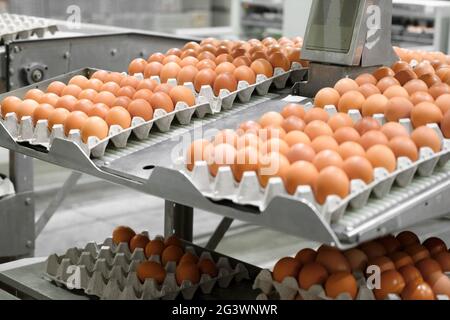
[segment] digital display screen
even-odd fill
[[[308,34],[306,36],[305,47],[309,50],[339,52],[340,53],[348,53],[351,46],[352,39],[358,13],[361,4],[361,0],[315,0],[313,3],[310,26]]]

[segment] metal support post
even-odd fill
[[[218,245],[225,235],[225,234],[229,229],[234,220],[234,219],[226,217],[221,220],[221,221],[217,227],[213,234],[210,238],[206,246],[206,249],[214,251],[217,247]]]
[[[173,202],[166,200],[165,203],[165,212],[164,233],[166,237],[171,235],[175,235],[182,239],[187,241],[192,242],[193,238],[193,208],[189,207]]]

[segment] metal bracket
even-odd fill
[[[172,235],[176,235],[180,238],[190,242],[192,242],[193,236],[193,208],[186,206],[171,201],[165,200],[165,211],[164,232],[166,237]]]

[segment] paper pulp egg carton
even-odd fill
[[[58,29],[58,28],[55,22],[50,20],[37,17],[5,13],[1,13],[0,16],[0,43],[9,42],[18,39],[25,39],[29,38],[34,35],[39,36],[37,37],[42,38],[46,32],[51,32],[53,35]]]
[[[13,183],[7,177],[0,174],[0,199],[3,197],[10,195],[15,194],[15,189]]]
[[[397,169],[390,174],[385,168],[374,168],[374,181],[368,185],[361,180],[352,180],[350,193],[345,199],[332,195],[327,197],[325,204],[321,205],[317,202],[310,186],[299,186],[295,194],[291,195],[287,192],[281,179],[277,177],[271,178],[265,190],[260,185],[256,172],[245,172],[240,183],[235,180],[230,167],[220,167],[215,178],[210,174],[207,163],[203,161],[196,162],[192,171],[187,170],[184,158],[180,158],[175,161],[174,168],[182,172],[204,196],[216,201],[225,199],[241,205],[249,205],[257,207],[261,212],[267,208],[274,197],[286,197],[310,204],[330,223],[338,221],[345,213],[348,207],[358,209],[364,207],[371,197],[382,198],[388,194],[395,182],[399,187],[405,187],[409,185],[416,174],[420,176],[428,176],[432,175],[437,166],[444,166],[450,158],[450,140],[444,138],[439,126],[435,124],[429,124],[438,134],[442,140],[442,150],[436,154],[429,148],[421,148],[419,160],[412,162],[409,158],[401,157],[397,159]],[[363,117],[358,110],[350,110],[349,114],[355,123]],[[403,119],[399,122],[411,133],[413,129],[410,119]],[[335,106],[326,106],[325,109],[331,116],[337,112]],[[381,124],[385,123],[384,114],[373,115]],[[312,104],[306,104],[305,109],[313,108]]]
[[[70,130],[68,137],[64,136],[64,125],[54,125],[51,132],[48,128],[48,120],[40,120],[34,125],[31,117],[27,116],[17,119],[16,113],[8,113],[5,118],[0,120],[14,139],[19,142],[27,142],[33,145],[42,146],[49,150],[54,138],[66,139],[74,142],[89,156],[96,158],[103,156],[110,141],[117,148],[125,148],[132,133],[139,140],[147,139],[151,130],[155,126],[162,132],[168,132],[175,119],[181,124],[185,125],[190,123],[194,114],[199,118],[203,118],[206,114],[213,114],[232,108],[234,102],[237,97],[243,102],[249,102],[254,91],[261,95],[267,94],[272,83],[278,88],[284,88],[292,71],[301,68],[300,64],[294,63],[291,70],[287,72],[276,67],[274,77],[268,78],[263,75],[258,75],[256,84],[250,85],[244,81],[239,82],[238,90],[233,92],[223,89],[217,98],[213,93],[213,89],[209,86],[202,86],[201,92],[197,94],[192,83],[182,84],[193,92],[196,98],[196,104],[190,108],[185,102],[178,102],[173,111],[168,113],[164,109],[153,106],[154,111],[153,120],[147,121],[140,117],[133,117],[130,128],[124,129],[118,125],[114,125],[109,128],[109,136],[101,140],[96,137],[89,137],[87,143],[82,142],[80,130]],[[178,85],[176,79],[169,79],[168,84],[172,86]],[[72,75],[94,72],[94,69],[85,69],[81,72]],[[159,76],[150,78],[161,84]],[[143,78],[143,74],[134,74],[138,77]],[[57,77],[51,80],[58,80]]]
[[[321,285],[313,285],[307,291],[299,287],[297,279],[290,277],[286,277],[281,283],[276,281],[272,277],[272,273],[268,269],[263,269],[256,278],[253,285],[253,289],[260,289],[262,293],[257,296],[257,300],[267,300],[271,297],[276,297],[282,300],[295,300],[298,294],[303,300],[353,300],[349,293],[342,293],[336,297],[336,299],[331,298],[326,295],[325,288]],[[355,271],[354,276],[357,282],[358,290],[355,300],[376,300],[376,299],[372,291],[368,286],[363,274]],[[401,297],[395,294],[389,294],[386,300],[402,300]],[[438,295],[437,300],[449,300],[449,297],[442,295]]]
[[[54,254],[47,259],[45,277],[54,282],[69,289],[81,289],[85,294],[103,299],[114,300],[152,300],[157,299],[174,300],[181,294],[184,299],[191,300],[198,289],[204,294],[210,294],[214,287],[227,288],[233,280],[240,281],[244,279],[249,279],[249,272],[243,264],[239,263],[232,267],[228,258],[222,257],[215,261],[219,276],[213,278],[206,274],[202,274],[199,283],[194,285],[189,281],[184,281],[179,287],[175,277],[176,266],[175,262],[169,262],[165,267],[167,275],[162,285],[158,285],[154,279],[148,279],[142,284],[136,275],[136,271],[139,264],[146,260],[143,249],[139,248],[131,253],[127,243],[122,243],[116,246],[110,237],[103,244],[98,245],[94,242],[88,243],[84,249],[72,248],[67,250],[65,254],[61,256]],[[213,259],[209,252],[204,251],[199,254],[199,259]],[[186,245],[185,251],[198,256],[198,252],[192,246]],[[160,263],[160,256],[151,256],[148,260]]]

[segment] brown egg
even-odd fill
[[[163,265],[165,265],[169,262],[175,262],[177,265],[183,254],[183,249],[178,246],[172,245],[168,245],[164,250],[161,256],[161,261]]]
[[[408,283],[401,294],[402,299],[405,300],[435,300],[434,294],[431,288],[427,283],[423,282],[419,283],[413,281]]]
[[[441,126],[440,127],[443,134],[445,138],[450,138],[450,112],[447,111],[444,115],[444,116],[441,122]]]
[[[190,66],[196,67],[196,66],[199,62],[199,60],[194,56],[196,55],[189,55],[192,54],[192,51],[188,53],[184,52],[187,54],[183,57],[182,55],[182,60],[180,63],[180,67],[185,68],[183,67]]]
[[[308,146],[311,142],[310,138],[303,132],[299,131],[292,131],[288,133],[287,133],[284,139],[288,144],[290,146],[300,143],[308,144]]]
[[[116,98],[116,96],[110,92],[106,91],[101,91],[103,92],[98,93],[95,98],[93,102],[96,103],[102,103],[108,106],[109,107],[113,107],[113,104]]]
[[[304,120],[306,124],[308,124],[313,121],[318,120],[325,122],[328,122],[329,118],[329,116],[327,112],[324,109],[320,108],[313,108],[306,112],[306,113],[304,117]]]
[[[265,59],[256,59],[256,60],[252,62],[251,66],[250,66],[256,75],[262,74],[269,78],[273,76],[273,68],[270,62]]]
[[[417,91],[410,96],[410,101],[415,105],[419,104],[423,102],[427,102],[434,103],[434,99],[428,92],[418,91]]]
[[[139,264],[137,268],[136,273],[139,279],[142,283],[144,283],[146,279],[153,279],[155,280],[157,284],[161,285],[164,281],[166,277],[166,271],[159,263],[151,261],[144,261]]]
[[[209,166],[209,170],[212,176],[216,176],[220,167],[231,166],[236,162],[236,154],[237,152],[233,145],[226,143],[216,144],[213,148],[209,148],[205,153],[205,159]]]
[[[127,110],[132,118],[136,117],[140,117],[144,119],[145,121],[149,121],[154,118],[153,117],[153,110],[151,106],[146,100],[142,99],[136,99],[129,103]]]
[[[180,70],[177,77],[177,83],[181,85],[188,82],[193,83],[194,83],[194,80],[198,72],[198,69],[195,67],[191,65],[187,65]]]
[[[122,87],[131,87],[134,89],[136,89],[140,83],[141,81],[141,80],[134,76],[125,76],[127,77],[123,77],[119,84]],[[120,94],[116,94],[119,95],[120,97]]]
[[[343,127],[353,127],[353,122],[351,118],[348,114],[344,113],[338,113],[330,117],[327,123],[333,131],[335,131]]]
[[[388,76],[389,77],[385,77],[378,81],[377,86],[377,87],[380,91],[382,93],[392,86],[396,85],[400,85],[400,83],[396,78]]]
[[[426,92],[428,91],[428,87],[426,83],[423,81],[419,79],[413,79],[405,84],[403,87],[408,93],[410,95],[411,95],[418,91]]]
[[[390,257],[393,262],[394,262],[395,266],[395,268],[399,270],[400,269],[405,266],[411,265],[412,267],[414,264],[414,263],[412,259],[409,255],[404,252],[398,251],[399,252],[394,252],[390,254]]]
[[[270,63],[268,60],[269,60],[269,58],[266,52],[262,50],[257,50],[252,53],[250,57],[252,61],[255,61],[259,59],[267,61]]]
[[[136,88],[136,90],[147,89],[151,91],[154,91],[158,84],[156,81],[149,79],[143,79],[145,80],[141,80],[139,84]]]
[[[169,95],[170,92],[172,88],[172,86],[167,83],[163,83],[158,85],[157,86],[154,91],[154,93],[161,92],[165,93],[165,94]]]
[[[373,290],[376,300],[383,300],[387,298],[389,294],[393,294],[400,295],[405,287],[406,283],[400,273],[395,270],[389,270],[382,273],[380,279],[380,288],[376,288]]]
[[[420,241],[416,234],[410,231],[403,231],[396,236],[397,239],[404,247],[409,246],[415,244],[420,244]]]
[[[328,277],[328,273],[326,269],[320,264],[316,262],[310,262],[303,267],[300,272],[298,276],[298,282],[301,289],[307,290],[314,285],[324,285]]]
[[[358,132],[361,135],[371,130],[380,130],[381,126],[378,121],[374,119],[371,117],[365,117],[356,123],[354,127]]]
[[[384,91],[383,95],[389,99],[393,98],[394,97],[400,97],[409,98],[409,94],[407,90],[402,87],[398,85],[394,85]]]
[[[166,83],[169,79],[176,79],[181,69],[181,67],[175,62],[170,62],[166,64],[165,64],[161,70],[160,74],[160,78],[162,83]]]
[[[198,267],[199,269],[201,274],[207,274],[211,277],[213,278],[217,277],[218,273],[217,267],[213,261],[209,259],[203,259],[198,263]]]
[[[369,83],[375,85],[377,84],[377,79],[372,75],[368,73],[366,73],[359,75],[355,80],[355,81],[360,87],[361,85]]]
[[[200,92],[201,87],[204,86],[213,86],[215,82],[217,75],[215,71],[207,68],[208,69],[203,69],[198,72],[194,80],[194,85],[197,92]]]
[[[117,92],[117,96],[125,96],[131,99],[134,95],[136,92],[136,91],[133,87],[129,86],[123,86],[125,87],[121,87]]]
[[[293,145],[292,145],[288,152],[286,156],[290,163],[293,163],[298,161],[302,161],[313,162],[314,159],[316,155],[316,153],[312,147],[306,144],[302,143],[297,143]]]
[[[126,243],[128,244],[132,238],[136,235],[135,231],[128,227],[124,226],[118,226],[113,230],[112,239],[114,244],[118,245],[121,243]]]
[[[252,147],[248,147],[238,150],[236,157],[236,164],[232,168],[234,175],[235,179],[239,182],[241,181],[244,174],[244,172],[250,171],[257,172],[259,169],[259,158],[260,156],[258,150]]]
[[[147,60],[148,63],[155,62],[163,63],[161,62],[164,60],[165,56],[163,53],[158,52],[149,56],[149,58]]]
[[[35,108],[33,113],[32,115],[34,126],[40,120],[48,120],[48,119],[50,115],[54,110],[54,108],[52,105],[45,103],[41,103]]]
[[[108,76],[108,72],[104,70],[98,70],[94,72],[90,78],[93,79],[97,79],[103,82],[104,82],[107,76]]]
[[[114,82],[105,82],[100,89],[100,93],[102,91],[107,91],[115,95],[120,89],[120,85]],[[81,93],[80,94],[81,96]]]
[[[116,82],[118,84],[120,84],[121,80],[125,77],[124,76],[122,73],[118,72],[109,72],[107,76],[103,82],[111,82],[109,81]]]
[[[337,151],[343,159],[344,160],[354,156],[365,157],[365,151],[363,147],[358,143],[353,141],[346,141],[339,145],[339,146]]]
[[[83,126],[81,130],[81,131],[83,142],[87,143],[89,137],[93,136],[99,138],[97,139],[102,140],[108,136],[109,128],[108,130],[108,125],[105,120],[99,117],[95,116],[90,116],[87,120]]]
[[[173,55],[165,55],[167,56],[163,59],[162,64],[165,65],[169,63],[177,63],[175,64],[180,65],[181,61],[180,57],[172,54]]]
[[[238,56],[240,57],[236,57],[233,61],[233,63],[236,67],[245,66],[251,67],[250,66],[252,62],[250,58],[246,56]]]
[[[66,109],[62,108],[58,108],[53,111],[50,114],[48,118],[48,127],[51,131],[53,127],[53,126],[57,124],[63,124],[70,113],[71,112]]]
[[[350,182],[347,176],[343,170],[336,166],[327,166],[321,170],[317,179],[315,187],[315,193],[316,199],[319,204],[324,204],[328,196],[333,195],[338,196],[342,199],[348,196],[350,189]],[[314,163],[317,159],[321,154],[319,153],[316,157]],[[325,150],[321,153],[329,152],[333,152]]]
[[[379,94],[375,94],[371,96],[362,104],[362,115],[365,116],[372,116],[375,114],[384,114],[387,107],[388,102],[389,102],[388,98],[384,95]]]
[[[358,91],[362,93],[366,99],[372,95],[381,93],[377,86],[373,84],[367,83],[362,85],[358,88]]]
[[[62,90],[61,95],[61,96],[70,95],[74,97],[78,97],[82,90],[82,88],[74,84],[69,84]]]
[[[146,100],[146,101],[150,103],[153,93],[151,90],[147,89],[141,89],[137,91],[136,92],[132,98],[133,100],[140,99]],[[118,106],[122,106],[126,108],[128,107],[132,100],[127,97],[118,97],[113,105]]]
[[[309,186],[313,188],[319,175],[318,171],[317,171],[316,167],[309,162],[303,161],[298,161],[291,164],[291,165],[287,171],[286,176],[286,189],[290,194],[294,194],[296,191],[298,186]]]
[[[383,245],[375,241],[370,241],[360,245],[360,249],[366,254],[369,259],[371,259],[384,256],[388,253],[387,252]]]
[[[441,295],[449,297],[450,295],[450,280],[448,276],[444,274],[441,273],[437,273],[435,274],[429,278],[428,282],[430,285],[435,295]]]
[[[258,170],[258,175],[261,186],[265,188],[268,183],[270,178],[275,177],[280,177],[285,184],[287,179],[286,179],[290,164],[283,152],[277,153],[279,152],[271,152],[262,156],[260,159],[260,166]]]
[[[284,120],[283,116],[280,113],[273,111],[266,113],[260,117],[259,122],[259,123],[263,129],[264,128],[272,125],[277,126],[281,126]]]
[[[338,152],[331,150],[323,150],[316,154],[314,158],[313,163],[319,172],[328,167],[332,166],[342,168],[343,164],[343,160],[341,156],[340,156]]]
[[[281,52],[272,52],[269,58],[269,62],[271,63],[274,68],[280,68],[284,70],[284,71],[288,71],[290,69],[291,65],[291,64],[288,58]]]
[[[383,145],[387,146],[389,141],[385,135],[380,131],[376,130],[370,130],[365,133],[361,136],[360,143],[362,147],[366,150],[370,149],[372,146],[379,145]]]
[[[184,86],[177,86],[173,88],[172,88],[169,94],[172,100],[174,105],[175,105],[179,102],[184,102],[189,106],[194,106],[196,102],[195,97],[192,91],[188,88]]]
[[[86,99],[91,101],[91,102],[95,100],[95,98],[97,95],[97,91],[96,91],[93,89],[88,88],[81,91],[77,98],[80,100]],[[57,102],[58,97],[56,95],[50,99]]]
[[[409,158],[413,162],[418,160],[419,154],[418,155],[418,150],[414,142],[408,137],[403,136],[399,136],[390,140],[390,141],[388,145],[394,153],[397,158],[401,157],[405,157]]]
[[[108,126],[117,125],[121,126],[123,130],[131,126],[131,118],[130,114],[126,109],[122,107],[117,106],[112,108],[108,111],[108,112],[105,118],[106,123],[107,122]]]
[[[262,143],[261,139],[254,133],[252,132],[247,132],[240,136],[239,137],[238,139],[236,148],[239,150],[246,147],[253,147],[257,149],[259,149],[259,148]]]
[[[373,168],[371,164],[365,157],[359,156],[351,156],[345,160],[342,168],[345,172],[350,180],[358,179],[362,180],[367,184],[372,183],[374,175],[373,174]]]
[[[169,49],[166,53],[166,56],[169,56],[174,55],[178,57],[181,56],[182,52],[179,48],[173,48]]]
[[[348,91],[344,94],[342,95],[340,99],[337,107],[339,112],[347,113],[348,111],[353,109],[360,110],[362,109],[362,105],[364,104],[365,100],[365,98],[363,94],[358,91],[354,90],[352,91]]]
[[[391,270],[395,270],[395,266],[391,259],[385,256],[377,256],[379,257],[369,258],[368,265],[369,266],[374,266],[378,267],[381,273]]]
[[[324,88],[320,90],[319,90],[315,97],[314,101],[315,107],[322,108],[323,108],[327,105],[333,105],[337,107],[340,99],[340,95],[338,91],[333,88]]]
[[[89,118],[90,117],[96,116],[101,118],[104,119],[109,110],[109,107],[106,105],[102,103],[97,103],[93,105],[88,114]]]
[[[46,92],[49,93],[53,93],[59,96],[61,95],[66,86],[65,84],[59,81],[52,81],[47,88]]]
[[[350,91],[357,91],[359,87],[359,85],[353,80],[349,78],[344,78],[340,80],[335,84],[334,89],[342,96],[346,93]]]
[[[292,277],[296,279],[297,279],[301,266],[301,265],[298,261],[293,258],[289,257],[287,257],[280,259],[274,266],[272,275],[274,280],[280,283],[287,277]]]
[[[249,131],[255,134],[257,134],[260,129],[261,129],[261,125],[255,121],[250,121],[252,120],[242,123],[238,128],[244,132],[249,132]]]
[[[201,61],[206,59],[214,61],[216,57],[213,53],[206,51],[202,51],[204,52],[199,53],[197,57],[197,59]]]
[[[419,262],[419,261],[430,257],[429,251],[423,246],[419,244],[412,244],[412,245],[405,247],[404,251],[411,256],[411,257],[415,263]]]
[[[291,103],[285,106],[281,112],[281,114],[284,118],[288,118],[292,116],[302,119],[304,118],[306,113],[304,108],[301,104]]]
[[[85,89],[87,88],[88,80],[85,76],[81,75],[76,75],[69,80],[68,85],[75,85],[81,88],[81,89]]]
[[[164,66],[162,63],[154,61],[147,64],[144,70],[144,76],[145,78],[149,78],[153,76],[160,76],[162,70]]]
[[[313,140],[317,137],[322,135],[326,135],[333,136],[333,132],[326,122],[319,120],[314,120],[307,124],[304,131],[309,137],[312,141]]]
[[[347,259],[350,265],[352,272],[365,272],[368,260],[368,259],[364,252],[356,248],[352,248],[343,252],[343,253]]]
[[[397,122],[388,122],[382,126],[381,131],[387,138],[389,140],[390,140],[396,137],[409,137],[409,134],[405,127]]]
[[[407,69],[411,69],[410,65],[406,62],[404,61],[396,61],[391,67],[391,69],[395,72],[393,73],[398,73],[399,71]]]
[[[177,246],[181,248],[183,248],[183,245],[180,239],[175,235],[172,235],[165,239],[165,245],[166,247],[171,246]]]
[[[332,150],[337,152],[339,148],[339,146],[335,139],[331,136],[317,136],[311,143],[311,147],[316,151],[314,152],[318,153],[324,150]]]
[[[330,250],[317,250],[316,262],[324,266],[327,271],[331,274],[339,272],[350,272],[351,268],[349,263],[346,258],[341,252],[337,250],[332,249]]]
[[[14,96],[8,96],[2,100],[1,105],[2,116],[4,117],[9,113],[14,113],[16,112],[18,107],[22,102],[23,101],[19,98]]]
[[[446,252],[440,252],[434,255],[433,257],[440,265],[444,273],[445,272],[450,272],[450,252],[444,251]]]
[[[192,264],[197,264],[198,262],[198,257],[190,252],[186,252],[181,258],[179,262],[179,265],[181,265],[185,263]]]
[[[428,87],[431,87],[436,84],[441,83],[441,79],[435,74],[425,74],[418,78],[423,81],[427,84]]]
[[[199,61],[196,65],[196,66],[199,71],[205,69],[210,69],[215,70],[216,66],[217,66],[213,60],[207,59],[206,59]]]
[[[76,105],[78,101],[77,98],[74,97],[70,95],[66,95],[59,98],[55,106],[55,108],[62,108],[66,109],[70,111],[73,111],[75,106]]]
[[[436,260],[430,258],[426,258],[417,262],[416,265],[417,268],[420,272],[426,281],[428,281],[431,277],[437,273],[442,275],[442,269],[440,265]]]
[[[128,73],[131,75],[133,75],[137,73],[143,73],[144,70],[146,65],[147,65],[147,61],[141,58],[137,58],[133,60],[132,60],[128,67]]]
[[[433,237],[426,239],[423,243],[423,244],[429,251],[431,255],[434,255],[439,253],[440,252],[447,251],[447,247],[444,241],[440,239],[435,237]]]
[[[439,152],[441,149],[441,141],[437,133],[432,129],[426,126],[422,126],[417,128],[411,133],[411,138],[414,142],[419,150],[423,147],[427,147],[431,148],[434,152]]]
[[[360,137],[359,133],[354,128],[348,127],[344,127],[337,129],[334,133],[334,137],[336,141],[340,144],[341,144],[348,141],[357,142],[359,143]]]
[[[24,100],[30,99],[32,100],[39,101],[44,94],[44,92],[43,92],[39,89],[34,88],[27,91],[24,97]]]
[[[244,65],[238,67],[234,70],[233,74],[237,81],[245,81],[251,85],[251,84],[255,84],[256,80],[256,76],[254,72],[250,67]]]
[[[150,104],[154,110],[159,109],[163,109],[168,113],[172,112],[174,109],[174,105],[172,100],[170,96],[167,94],[163,92],[156,92],[151,98]]]
[[[40,104],[36,101],[31,99],[25,99],[19,104],[18,105],[15,111],[17,116],[19,123],[21,119],[26,116],[32,116],[35,110],[39,105]]]
[[[450,93],[450,86],[445,83],[439,83],[441,84],[436,84],[431,87],[430,87],[428,91],[433,98],[436,99],[440,96],[444,94]]]
[[[378,81],[385,77],[391,76],[392,78],[395,74],[395,73],[391,68],[387,67],[379,67],[374,73],[373,71],[373,75],[376,79]]]
[[[435,105],[439,107],[443,115],[444,114],[449,110],[450,110],[450,94],[443,94],[436,99],[435,104]]]
[[[416,74],[410,69],[406,69],[402,70],[397,73],[396,72],[395,79],[400,83],[398,84],[403,85],[410,81],[418,78]]]
[[[431,123],[440,123],[443,117],[441,110],[434,104],[429,102],[422,102],[415,106],[414,107],[411,112],[411,120],[415,128]]]
[[[394,97],[389,100],[385,108],[385,116],[388,121],[397,121],[401,119],[409,118],[414,105],[412,103],[409,99],[402,97]]]
[[[129,243],[130,251],[133,252],[138,248],[140,248],[145,249],[150,240],[149,240],[148,236],[141,234],[137,234],[131,239]]]
[[[228,73],[233,74],[236,68],[231,62],[223,62],[220,64],[218,64],[215,70],[218,76],[219,75],[224,73]],[[217,64],[217,61],[216,62]]]
[[[229,129],[225,129],[216,134],[215,138],[214,136],[213,144],[216,145],[225,143],[233,146],[236,147],[239,137],[237,133],[233,130]]]
[[[420,283],[424,282],[422,276],[417,268],[412,263],[404,266],[398,269],[399,273],[401,274],[404,279],[406,284],[408,284],[412,282],[416,283]]]
[[[426,74],[434,74],[434,69],[428,61],[422,61],[424,62],[420,62],[414,69],[414,71],[418,77],[420,77]]]
[[[315,261],[316,259],[317,253],[315,250],[308,248],[306,248],[301,250],[296,254],[295,259],[300,262],[303,266],[309,263],[311,263]]]
[[[350,272],[338,272],[331,275],[327,280],[325,286],[326,295],[329,297],[334,299],[338,297],[340,294],[345,293],[349,294],[352,299],[355,299],[358,291],[356,279],[354,277]]]
[[[281,125],[282,127],[287,133],[293,131],[303,131],[306,125],[304,121],[302,119],[295,116],[290,116],[286,118],[285,118],[282,123]]]
[[[81,130],[81,129],[86,122],[88,118],[88,117],[84,112],[80,111],[73,111],[67,117],[64,122],[64,131],[66,136],[68,136],[71,130],[76,129]]]
[[[164,250],[165,246],[163,241],[155,239],[148,242],[145,248],[145,255],[148,259],[149,258],[154,255],[156,255],[161,256],[161,255]]]
[[[382,145],[374,145],[367,150],[366,155],[367,159],[369,160],[374,168],[378,168],[380,167],[384,168],[390,172],[396,171],[396,158],[394,154],[388,146]]]

